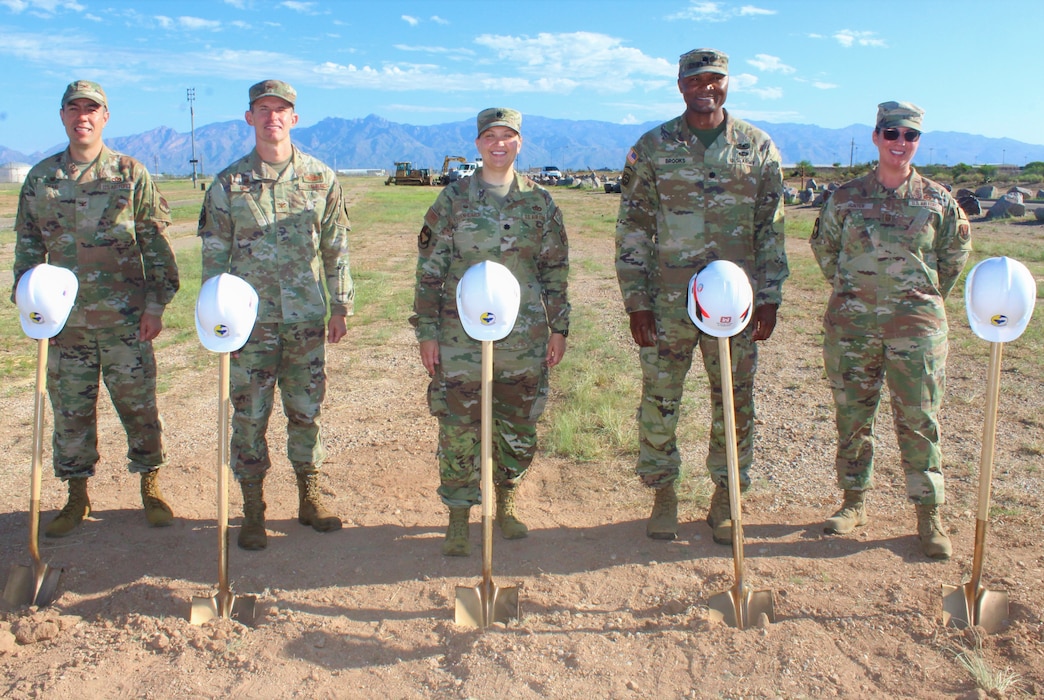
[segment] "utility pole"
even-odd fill
[[[850,168],[852,168],[854,164],[854,155],[855,149],[854,136],[851,141],[850,152]]]
[[[191,139],[192,157],[190,161],[192,165],[192,177],[193,187],[194,189],[197,181],[196,170],[196,165],[197,161],[195,153],[194,130],[194,110],[195,88],[187,88],[187,97],[190,107],[191,133]]]

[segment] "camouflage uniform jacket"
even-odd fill
[[[452,333],[460,328],[456,302],[456,287],[463,274],[474,264],[488,259],[508,266],[521,285],[521,300],[518,318],[511,336],[497,344],[501,347],[521,349],[546,340],[548,332],[568,333],[570,306],[567,300],[568,242],[561,212],[547,191],[517,172],[515,179],[502,205],[484,191],[478,174],[452,183],[445,188],[428,211],[419,237],[414,312],[410,319],[419,341],[441,340],[440,331]]]
[[[39,162],[29,173],[20,192],[15,228],[17,234],[14,268],[15,284],[23,272],[43,262],[70,269],[79,279],[77,299],[66,325],[96,330],[117,325],[138,325],[143,312],[160,316],[179,288],[178,268],[165,231],[172,221],[169,208],[143,165],[135,159],[103,147],[100,155],[79,178],[70,173],[72,163],[68,149]]]
[[[743,267],[751,278],[756,305],[781,303],[781,287],[789,272],[785,253],[783,191],[780,154],[766,133],[725,113],[725,128],[708,149],[694,136],[683,115],[644,134],[629,152],[621,179],[622,191],[616,231],[617,257],[616,270],[627,313],[654,309],[655,299],[684,311],[686,286],[693,275],[714,259],[727,259]]]
[[[843,185],[831,195],[817,221],[810,244],[824,275],[833,287],[826,314],[826,321],[842,327],[857,328],[865,335],[888,338],[934,335],[948,330],[943,300],[952,289],[971,252],[970,225],[962,209],[942,186],[913,171],[907,181],[894,190],[884,189],[873,172]]]
[[[208,189],[199,220],[198,234],[202,240],[202,276],[204,280],[226,271],[247,280],[259,294],[258,323],[293,323],[326,319],[328,291],[332,315],[351,315],[354,311],[354,289],[349,267],[348,236],[350,225],[342,189],[333,171],[317,159],[294,149],[290,162],[281,174],[262,161],[255,150],[223,170]]]

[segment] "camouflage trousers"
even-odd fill
[[[437,452],[440,475],[439,496],[448,507],[468,507],[481,503],[480,485],[481,429],[481,350],[479,342],[458,345],[440,343],[440,362],[428,389],[428,400],[431,414],[439,419],[439,440]],[[548,393],[548,370],[544,363],[547,345],[523,350],[494,350],[493,371],[493,477],[496,484],[512,486],[518,484],[525,476],[536,452],[536,424],[545,407]]]
[[[99,456],[97,448],[97,402],[102,379],[127,434],[128,448],[127,454],[128,468],[132,473],[148,472],[165,465],[167,461],[162,439],[162,421],[156,404],[156,366],[152,343],[138,341],[138,325],[123,325],[99,330],[67,327],[52,340],[48,353],[47,385],[54,416],[53,461],[55,476],[63,480],[93,476]]]
[[[834,397],[838,442],[836,456],[837,483],[841,489],[865,490],[873,487],[875,421],[885,380],[890,392],[894,425],[909,499],[916,504],[941,504],[945,501],[938,417],[944,392],[947,337],[945,333],[923,337],[884,339],[849,333],[827,323],[823,353],[826,372]]]
[[[255,325],[247,342],[241,350],[231,355],[230,396],[234,408],[230,456],[232,470],[238,480],[263,478],[271,465],[266,434],[278,384],[287,421],[287,455],[297,474],[318,471],[325,456],[320,433],[320,414],[326,386],[325,359],[325,329],[322,321],[290,324],[260,323]]]
[[[715,485],[727,487],[727,471],[725,433],[721,383],[721,366],[717,338],[701,333],[688,317],[657,315],[657,346],[639,349],[643,379],[641,403],[638,408],[639,454],[636,472],[645,485],[656,488],[673,483],[679,476],[681,457],[677,444],[676,432],[685,379],[692,363],[695,346],[699,346],[708,379],[712,409],[712,419],[706,467]],[[749,471],[753,460],[754,418],[753,382],[757,366],[757,348],[752,339],[753,328],[749,327],[730,340],[737,438],[737,450],[741,487],[745,488],[750,482]]]

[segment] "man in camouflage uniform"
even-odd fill
[[[110,150],[103,143],[103,131],[109,117],[106,95],[100,85],[87,80],[69,83],[62,98],[60,116],[70,142],[67,149],[38,163],[29,173],[21,190],[16,219],[15,284],[28,269],[45,262],[72,270],[80,283],[76,302],[62,332],[49,342],[58,350],[49,355],[47,384],[54,415],[53,462],[56,476],[68,483],[68,502],[44,531],[50,537],[68,536],[90,512],[86,480],[94,474],[97,461],[97,405],[99,378],[103,379],[128,437],[128,470],[141,474],[141,494],[148,522],[154,526],[170,525],[174,516],[158,489],[158,469],[167,463],[162,437],[162,421],[156,404],[156,367],[152,341],[163,330],[162,313],[179,288],[178,268],[165,231],[171,222],[170,210],[141,162]]]
[[[296,475],[299,492],[299,522],[321,532],[339,529],[342,521],[326,509],[321,500],[318,473],[325,454],[320,433],[320,415],[326,387],[325,342],[338,343],[346,334],[346,317],[353,313],[354,290],[349,268],[348,249],[349,220],[341,187],[332,169],[292,145],[290,131],[297,121],[295,89],[283,81],[265,80],[250,87],[246,120],[255,130],[255,150],[222,171],[208,189],[200,217],[198,233],[202,240],[202,279],[228,272],[244,278],[259,294],[258,319],[245,346],[231,357],[231,397],[235,411],[232,421],[231,466],[244,494],[244,520],[237,540],[241,549],[258,550],[268,546],[264,520],[263,480],[270,466],[266,433],[278,383],[288,424],[287,453]],[[330,318],[324,329],[329,294]]]
[[[827,200],[811,238],[811,247],[832,290],[824,318],[824,364],[835,400],[838,437],[836,467],[838,486],[844,490],[843,506],[824,523],[826,533],[845,534],[867,522],[863,493],[873,486],[874,426],[883,384],[887,380],[909,499],[916,505],[921,550],[932,559],[948,559],[952,548],[938,514],[944,495],[938,419],[944,388],[948,330],[944,302],[971,254],[970,226],[963,211],[943,186],[919,175],[911,164],[918,147],[923,111],[911,103],[891,101],[880,104],[872,139],[879,151],[879,164],[873,172],[843,185]]]
[[[678,86],[687,106],[684,114],[646,133],[628,153],[621,181],[621,199],[616,232],[617,274],[634,341],[639,346],[644,388],[638,412],[640,446],[636,472],[645,485],[655,489],[655,500],[646,535],[655,539],[675,539],[677,532],[677,498],[675,488],[681,461],[675,436],[685,376],[690,368],[695,346],[699,346],[710,384],[713,418],[706,466],[715,485],[708,517],[715,543],[731,544],[731,516],[728,496],[724,420],[717,339],[699,331],[687,315],[687,285],[692,276],[713,260],[724,259],[740,265],[750,278],[755,296],[753,318],[745,330],[731,339],[740,480],[746,488],[753,456],[753,382],[757,364],[757,341],[769,339],[775,326],[782,285],[788,274],[783,231],[782,177],[779,151],[764,132],[729,114],[723,107],[728,91],[728,56],[714,49],[697,49],[680,56]]]
[[[549,193],[513,169],[522,142],[520,112],[493,107],[478,114],[476,145],[484,161],[477,173],[447,186],[429,210],[419,236],[414,311],[410,320],[419,342],[422,362],[432,379],[428,391],[429,410],[440,421],[438,452],[441,484],[438,492],[451,514],[442,552],[450,557],[469,555],[468,522],[471,506],[480,503],[481,345],[464,331],[458,313],[455,294],[458,282],[471,266],[489,259],[507,266],[520,283],[522,294],[518,317],[511,334],[495,344],[493,390],[494,478],[497,500],[496,521],[506,539],[526,538],[529,528],[516,517],[515,494],[536,452],[536,424],[547,402],[549,369],[559,363],[566,349],[570,308],[567,300],[568,244],[562,216]]]

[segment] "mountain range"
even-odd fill
[[[311,126],[293,129],[293,143],[337,169],[382,169],[391,172],[396,161],[410,161],[416,166],[441,170],[445,156],[461,156],[471,160],[477,155],[474,145],[474,120],[425,126],[394,123],[376,115],[353,119],[328,117]],[[564,170],[621,169],[627,150],[646,131],[657,126],[658,122],[628,125],[597,121],[578,121],[526,116],[523,123],[524,144],[518,163],[521,169],[555,165]],[[877,152],[870,139],[872,126],[856,124],[836,130],[807,124],[753,122],[771,135],[780,150],[785,165],[805,161],[818,165],[859,163],[876,160]],[[1029,144],[1006,138],[993,138],[957,132],[930,132],[925,135],[915,160],[916,165],[965,163],[970,165],[995,164],[1023,165],[1033,161],[1044,161],[1044,145]],[[186,175],[192,172],[193,134],[162,126],[140,134],[105,139],[109,147],[140,159],[151,171],[171,175]],[[194,130],[197,172],[210,176],[253,148],[253,130],[243,120],[207,124]],[[26,154],[0,146],[0,163],[15,161],[32,164],[66,146],[64,142],[42,152]]]

